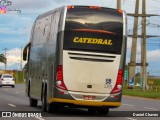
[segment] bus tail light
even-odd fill
[[[98,6],[89,6],[89,8],[94,9],[100,10],[102,8]]]
[[[68,6],[67,9],[71,9],[75,7],[73,6]]]
[[[3,81],[3,78],[1,78],[1,81]]]
[[[61,89],[63,90],[67,90],[67,89],[64,83],[63,78],[63,70],[62,65],[58,65],[57,70],[57,75],[56,86]]]
[[[122,10],[118,9],[117,11],[122,14],[124,12]]]
[[[123,70],[119,70],[118,73],[116,84],[112,91],[111,90],[111,94],[113,94],[121,91],[122,89],[122,82],[123,74]]]

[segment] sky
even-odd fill
[[[30,34],[33,23],[38,15],[43,13],[49,10],[65,5],[90,5],[107,7],[112,8],[116,8],[116,4],[117,0],[9,0],[12,2],[12,6],[8,6],[8,9],[20,9],[21,13],[18,14],[14,12],[9,12],[9,11],[5,14],[0,14],[0,54],[5,52],[4,49],[7,48],[6,55],[7,53],[7,69],[10,70],[16,69],[20,70],[21,62],[21,51],[28,42],[29,42],[30,38]],[[160,76],[160,38],[151,38],[147,39],[147,61],[149,64],[148,69],[147,67],[148,72],[152,75]],[[147,34],[150,35],[159,35],[160,37],[160,17],[156,16],[157,17],[151,17],[147,18]],[[146,12],[149,14],[158,14],[160,15],[160,0],[146,0]],[[135,1],[137,0],[122,0],[122,9],[128,13],[134,13],[135,9]],[[131,49],[132,38],[128,37],[127,42],[127,58],[126,65],[130,61],[130,57]],[[138,39],[137,48],[137,59],[136,63],[141,61],[141,39]],[[128,17],[128,34],[132,34],[133,32],[133,17]],[[141,34],[141,19],[139,19],[138,33]],[[0,63],[0,69],[5,69],[4,64]],[[141,12],[142,7],[140,7],[138,12],[142,13]],[[137,73],[140,69],[138,66],[136,69]],[[140,0],[140,6],[143,6],[142,5],[142,0]],[[22,61],[23,65],[25,64],[24,60],[23,62]]]

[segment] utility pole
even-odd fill
[[[117,0],[117,9],[121,9],[121,0]]]
[[[129,35],[127,36],[133,37],[132,46],[133,49],[131,49],[131,57],[129,65],[128,63],[129,67],[129,79],[130,79],[135,76],[135,66],[141,66],[141,77],[142,75],[141,79],[143,82],[143,90],[146,90],[147,88],[147,71],[146,66],[148,66],[148,63],[146,63],[147,59],[146,61],[146,38],[155,37],[160,37],[160,36],[150,35],[146,35],[146,17],[156,16],[160,16],[160,15],[154,14],[146,14],[146,0],[142,0],[142,14],[138,14],[136,10],[135,9],[135,14],[129,13],[127,13],[127,15],[135,17],[134,18],[134,28],[133,35]],[[141,63],[136,63],[136,54],[137,40],[138,36],[140,38],[142,38],[141,49]],[[138,24],[137,21],[138,21],[138,17],[142,17],[142,33],[141,35],[137,35],[137,28]],[[140,9],[138,8],[139,4],[139,0],[136,0],[136,9]],[[137,20],[135,20],[136,18]],[[135,38],[137,39],[134,39]]]
[[[135,71],[136,61],[136,57],[137,43],[137,34],[138,24],[138,20],[139,6],[139,0],[136,0],[135,13],[134,20],[133,33],[132,40],[131,55],[129,66],[129,80],[133,79],[135,82]]]
[[[141,50],[141,61],[142,65],[141,69],[141,73],[143,84],[143,90],[146,90],[147,88],[147,79],[146,64],[146,0],[142,0],[142,35]]]
[[[5,68],[6,71],[7,63],[7,50],[10,50],[7,48],[2,49],[4,50],[4,54],[6,59]]]

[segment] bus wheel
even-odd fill
[[[29,97],[30,106],[33,107],[37,107],[38,100],[30,98]]]
[[[46,106],[47,102],[46,104],[47,100],[46,90],[43,90],[42,99],[42,111],[44,111],[45,113],[46,109]]]
[[[53,105],[51,104],[47,104],[46,109],[47,112],[49,113],[53,112],[53,107],[52,109]]]
[[[34,99],[30,97],[30,85],[29,83],[28,89],[29,91],[28,92],[29,102],[31,107],[37,107],[38,100]]]
[[[91,114],[96,114],[96,112],[97,110],[92,108],[88,108],[88,113]]]
[[[47,112],[52,113],[50,112],[54,112],[55,113],[60,111],[61,107],[60,105],[55,103],[50,103],[52,104],[47,104]]]
[[[106,115],[109,113],[109,108],[105,107],[101,107],[97,109],[97,112],[101,114]]]

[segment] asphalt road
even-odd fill
[[[0,108],[1,114],[0,112],[1,116],[4,111],[3,115],[7,114],[5,113],[7,112],[11,112],[12,110],[12,118],[8,117],[0,118],[0,120],[20,120],[25,120],[29,119],[34,120],[52,120],[50,119],[59,120],[69,120],[73,119],[82,120],[104,120],[108,119],[113,120],[158,120],[160,119],[160,100],[147,99],[143,98],[131,97],[127,96],[123,96],[122,100],[122,104],[121,107],[114,109],[110,109],[110,113],[106,116],[103,116],[95,114],[92,115],[88,113],[86,109],[81,109],[65,108],[60,111],[61,112],[55,113],[47,113],[43,112],[40,115],[39,112],[41,112],[41,102],[38,103],[38,107],[31,107],[29,106],[28,97],[25,96],[25,86],[26,85],[22,84],[20,85],[16,85],[15,88],[8,87],[4,87],[0,88]],[[35,117],[31,117],[29,118],[23,116],[28,115],[31,111],[32,114],[34,110],[34,113],[38,113],[36,119]],[[141,116],[146,115],[158,115],[159,117],[140,117],[141,114]],[[16,115],[22,116],[24,117],[23,118],[19,117],[16,117]],[[133,117],[133,115],[137,115],[137,117]],[[22,113],[26,111],[28,113]]]

